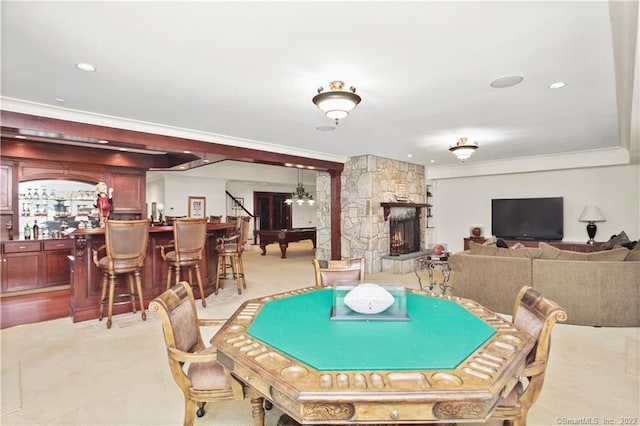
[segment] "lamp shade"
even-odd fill
[[[605,221],[605,218],[600,210],[597,206],[586,206],[580,216],[579,221],[584,222],[600,222]]]

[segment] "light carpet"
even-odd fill
[[[0,332],[2,375],[1,391],[2,425],[180,425],[183,418],[183,397],[169,373],[160,320],[151,312],[143,323],[138,313],[117,315],[111,330],[107,330],[104,321],[92,320],[73,324],[69,318],[9,328]],[[596,328],[560,324],[555,327],[547,379],[540,398],[529,414],[529,425],[587,424],[585,419],[597,419],[601,425],[608,418],[618,425],[623,417],[639,419],[640,415],[639,344],[640,328]],[[234,281],[226,281],[224,289],[208,298],[206,309],[197,303],[201,318],[225,318],[231,315],[243,301],[313,285],[313,250],[309,242],[291,243],[285,259],[281,259],[277,246],[270,245],[265,257],[254,247],[243,255],[248,288],[239,296]],[[196,418],[196,425],[248,426],[252,424],[250,403],[246,400],[208,404],[204,418]],[[419,288],[415,274],[394,275],[381,273],[369,275],[370,279],[382,282],[398,282],[412,288]],[[267,426],[275,425],[279,414],[277,408],[267,413]],[[211,328],[202,333],[207,342],[217,329]]]

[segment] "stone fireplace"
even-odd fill
[[[414,270],[415,260],[426,245],[426,220],[423,212],[426,200],[425,167],[420,165],[368,155],[353,157],[347,162],[341,175],[341,258],[365,257],[366,273],[386,272],[399,273],[407,273]],[[330,208],[329,177],[327,173],[320,172],[317,176],[317,241],[316,258],[321,259],[328,259],[330,254]],[[398,202],[398,198],[402,198],[402,202]]]

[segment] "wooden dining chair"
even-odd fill
[[[215,347],[205,345],[200,331],[201,327],[222,325],[226,320],[222,319],[202,319],[198,317],[191,285],[183,281],[175,285],[154,299],[149,306],[150,311],[155,312],[160,316],[171,373],[174,380],[183,393],[185,405],[184,426],[193,426],[195,415],[202,417],[205,413],[204,409],[205,403],[231,399],[240,400],[244,399],[244,390],[242,384],[232,377],[217,361],[217,352]]]
[[[96,249],[92,250],[94,264],[99,268],[103,275],[99,313],[99,322],[103,317],[104,307],[107,306],[108,312],[107,328],[110,329],[112,325],[113,304],[132,303],[132,312],[136,314],[136,301],[138,301],[143,321],[146,317],[141,280],[141,272],[146,254],[149,230],[149,220],[143,220],[107,220],[105,226],[105,244]],[[116,275],[127,275],[129,286],[129,292],[116,294]],[[107,254],[101,257],[102,252]]]
[[[188,276],[188,282],[194,287],[192,272],[195,272],[199,292],[203,307],[206,307],[206,299],[200,267],[203,256],[203,251],[207,234],[207,222],[206,218],[179,218],[174,221],[173,226],[173,234],[174,238],[169,244],[160,247],[161,255],[168,267],[166,286],[168,290],[173,283],[172,278],[172,272],[176,285],[181,279],[181,271],[187,270]]]
[[[527,358],[527,362],[518,382],[509,394],[500,401],[491,417],[504,420],[503,424],[511,426],[526,426],[528,411],[538,398],[543,385],[549,356],[551,340],[551,332],[556,322],[563,322],[567,320],[567,313],[563,308],[553,301],[546,298],[539,292],[531,287],[525,286],[519,291],[514,305],[512,322],[517,326],[536,338],[537,343]]]
[[[359,258],[344,260],[331,260],[325,261],[316,259],[312,259],[315,273],[315,286],[329,286],[334,285],[339,281],[364,281],[365,275],[365,258]]]

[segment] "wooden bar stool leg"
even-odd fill
[[[106,295],[108,283],[108,274],[104,273],[103,274],[103,278],[101,294],[99,312],[99,321],[103,320],[103,315]]]
[[[197,262],[195,265],[195,269],[196,277],[198,284],[201,296],[202,306],[206,308],[206,303],[205,294],[202,281],[201,276],[199,265]]]
[[[171,286],[171,279],[172,271],[173,269],[171,265],[168,265],[168,269],[166,283],[166,290],[169,290]]]
[[[112,317],[113,305],[115,289],[115,275],[113,274],[109,274],[109,285],[108,308],[108,315],[107,328],[110,329],[112,325]]]
[[[239,256],[236,255],[232,256],[232,261],[234,273],[234,277],[236,280],[236,282],[238,290],[238,294],[242,294],[242,289],[241,280],[238,262],[238,257]]]
[[[242,284],[244,289],[246,289],[246,283],[244,271],[243,261],[241,256],[242,255],[238,256],[238,269],[239,269],[242,280]]]
[[[143,295],[140,270],[136,270],[134,273],[137,289],[137,296],[139,300],[140,306],[142,313],[141,315],[142,319],[146,321],[146,315]]]
[[[134,286],[134,278],[132,274],[133,273],[128,273],[127,276],[127,280],[129,284],[129,290],[130,298],[132,306],[132,311],[135,315],[136,311],[136,292]]]
[[[175,268],[175,284],[177,285],[179,282],[181,274],[181,269],[179,263],[176,263]]]

